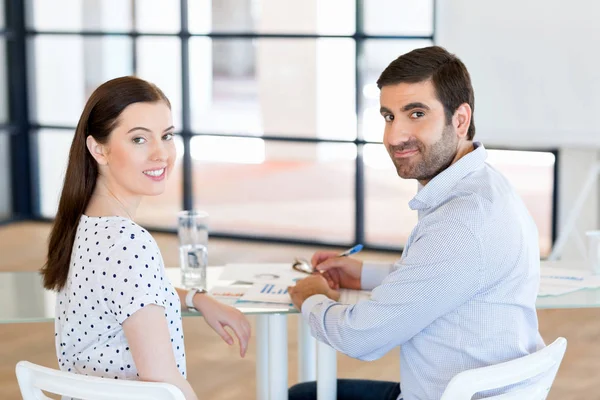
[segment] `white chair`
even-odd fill
[[[40,400],[51,399],[42,393],[42,390],[52,393],[79,399],[92,400],[186,400],[180,389],[173,385],[165,383],[146,382],[127,380],[120,380],[88,376],[61,371],[41,366],[25,361],[19,361],[16,367],[16,373],[23,400]]]
[[[458,374],[450,381],[440,400],[470,400],[475,393],[504,387],[510,385],[519,383],[542,374],[540,379],[529,385],[516,391],[486,398],[497,400],[545,400],[551,387],[565,352],[567,343],[565,338],[560,337],[550,345],[532,354],[513,360],[499,364],[465,371]]]

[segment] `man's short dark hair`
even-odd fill
[[[431,80],[433,84],[438,99],[443,105],[446,118],[446,125],[450,124],[454,113],[460,105],[467,103],[471,106],[472,114],[470,124],[467,134],[468,140],[472,140],[475,134],[474,111],[474,94],[469,73],[466,67],[460,59],[443,48],[438,46],[432,46],[414,50],[397,58],[383,71],[376,83],[380,89],[385,86],[403,83],[416,83]]]

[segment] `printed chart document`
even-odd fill
[[[556,267],[552,266],[552,263],[542,263],[540,285],[538,296],[547,296],[564,294],[576,291],[582,289],[593,289],[600,288],[600,276],[592,275],[590,271],[583,269]]]
[[[287,290],[287,285],[281,284],[277,282],[263,282],[259,283],[256,283],[246,291],[246,292],[240,299],[240,301],[247,301],[268,303],[291,304],[291,299]],[[355,304],[361,301],[370,299],[370,291],[359,290],[341,289],[339,302],[343,304]]]
[[[273,281],[271,282],[264,282],[256,283],[249,287],[245,294],[241,296],[240,301],[285,304],[290,305],[292,304],[290,296],[288,292],[288,284],[283,284],[278,281]]]
[[[223,280],[252,283],[259,282],[267,282],[285,284],[287,286],[293,285],[296,281],[307,277],[307,274],[292,269],[292,264],[278,263],[259,263],[255,264],[227,264],[218,280]]]
[[[232,285],[228,286],[215,286],[210,289],[209,294],[222,303],[230,305],[234,304],[247,292],[248,288],[247,286]]]
[[[218,280],[223,281],[252,283],[252,286],[238,287],[237,292],[228,286],[212,289],[211,294],[220,299],[235,299],[242,302],[248,302],[269,303],[291,305],[291,299],[287,290],[287,286],[293,286],[297,280],[305,278],[309,275],[292,269],[291,264],[279,263],[259,263],[255,264],[227,264]],[[370,298],[370,291],[359,290],[341,289],[339,302],[345,304],[353,304]],[[246,290],[238,297],[233,295],[242,291]],[[218,289],[218,293],[212,293]]]

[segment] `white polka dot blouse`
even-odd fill
[[[156,304],[164,308],[177,366],[182,375],[186,377],[186,366],[180,300],[174,288],[165,275],[163,261],[157,244],[147,231],[130,220],[122,217],[90,217],[83,215],[79,223],[72,252],[68,278],[65,286],[57,295],[55,327],[55,338],[58,361],[61,370],[82,374],[117,379],[138,379],[137,371],[121,324],[129,317],[148,304]]]

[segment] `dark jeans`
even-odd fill
[[[400,393],[400,387],[399,383],[395,382],[369,380],[337,379],[337,400],[396,400]],[[289,390],[289,400],[316,400],[316,382],[306,382],[292,386]]]

